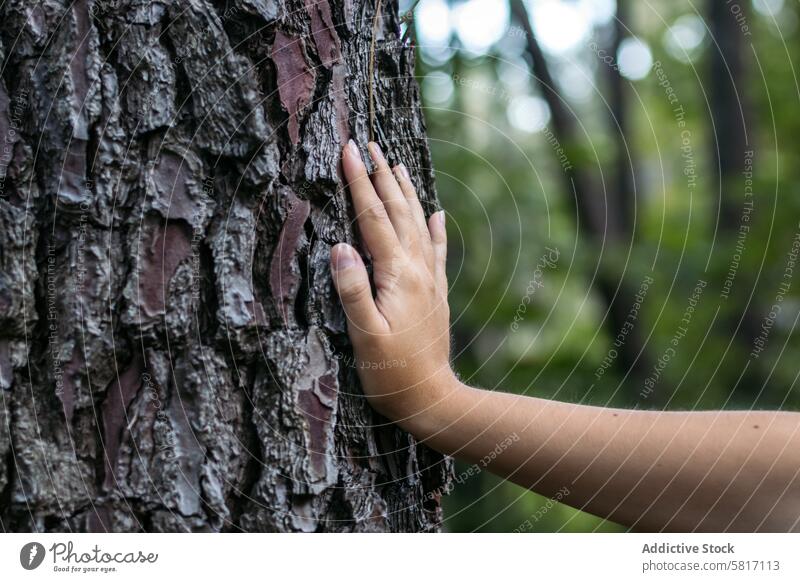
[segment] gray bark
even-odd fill
[[[375,4],[370,0],[230,0],[222,3],[205,0],[9,0],[2,6],[0,109],[2,199],[0,203],[0,521],[4,531],[417,531],[438,529],[442,518],[438,493],[446,488],[451,463],[373,413],[361,394],[347,338],[344,317],[330,281],[329,250],[338,241],[354,241],[352,208],[342,188],[338,152],[349,137],[365,145],[370,128],[368,86],[374,82],[375,112],[371,130],[393,160],[406,162],[430,211],[436,200],[411,50],[400,42],[396,2],[384,2],[376,37],[374,77],[368,77]]]

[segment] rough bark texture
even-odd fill
[[[338,152],[349,136],[364,144],[369,132],[368,84],[375,85],[374,134],[394,161],[406,161],[431,211],[436,199],[410,48],[400,43],[396,1],[385,2],[377,30],[374,77],[368,75],[375,4],[370,0],[170,0],[9,0],[2,5],[0,109],[0,186],[0,524],[5,531],[414,531],[438,529],[441,517],[438,494],[449,479],[450,462],[376,416],[361,395],[347,340],[344,317],[329,280],[329,248],[338,241],[354,241],[351,206],[342,189]]]

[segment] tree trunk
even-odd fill
[[[0,228],[0,523],[5,531],[435,531],[442,521],[438,494],[447,488],[451,463],[374,414],[360,393],[341,308],[330,283],[329,248],[338,241],[353,241],[353,213],[340,176],[339,152],[350,136],[363,146],[372,132],[394,161],[405,161],[431,211],[436,201],[411,49],[400,42],[396,1],[386,1],[373,29],[373,0],[231,0],[222,3],[203,0],[10,0],[2,8],[3,83],[0,89],[1,177]],[[370,115],[369,84],[373,83],[374,115]]]
[[[707,19],[713,43],[710,48],[708,69],[709,77],[708,88],[712,129],[709,133],[709,158],[713,160],[712,193],[716,208],[712,224],[715,249],[723,261],[725,280],[721,296],[727,305],[718,325],[720,336],[734,339],[742,356],[749,353],[762,330],[763,318],[758,302],[756,273],[746,268],[746,264],[763,255],[767,250],[752,230],[759,213],[752,192],[745,192],[744,173],[752,170],[755,146],[753,140],[754,117],[750,101],[748,46],[741,24],[750,16],[746,5],[731,5],[721,0],[707,0]],[[742,370],[739,366],[723,367],[730,374],[726,379],[745,403],[757,397],[772,375],[772,370],[757,361]]]
[[[616,66],[604,66],[608,87],[608,128],[615,145],[613,179],[613,185],[615,198],[613,211],[618,215],[617,220],[624,232],[628,234],[626,242],[632,243],[638,206],[635,181],[636,173],[636,163],[629,117],[630,105],[628,82],[623,79],[616,61],[620,46],[629,34],[629,0],[617,0],[615,17],[612,23],[612,40],[607,54],[614,55]]]
[[[605,307],[604,322],[612,342],[618,342],[619,357],[613,362],[623,380],[628,382],[627,399],[633,403],[638,400],[642,381],[651,368],[652,359],[638,324],[631,328],[630,313],[636,302],[637,283],[631,280],[624,270],[633,240],[634,233],[632,163],[625,150],[626,109],[624,99],[624,92],[618,72],[612,70],[611,75],[617,75],[618,87],[611,86],[613,108],[610,117],[610,131],[614,134],[617,145],[614,188],[603,190],[603,181],[592,167],[591,158],[581,152],[580,135],[573,112],[559,93],[557,84],[550,71],[547,60],[536,38],[528,10],[523,0],[511,0],[512,15],[525,32],[526,47],[534,79],[551,112],[553,131],[570,162],[569,168],[561,173],[564,191],[574,206],[578,231],[593,250],[602,249],[611,260],[599,257],[600,264],[592,282]],[[617,21],[615,45],[622,39],[622,22]],[[624,9],[624,3],[620,1],[618,7]]]
[[[717,208],[714,218],[714,232],[727,235],[738,232],[742,207],[737,196],[742,187],[740,181],[748,150],[753,148],[748,142],[747,130],[750,126],[750,118],[747,88],[747,75],[745,63],[746,47],[738,18],[743,18],[743,7],[736,6],[736,13],[729,4],[720,0],[708,0],[708,21],[713,44],[710,48],[709,85],[710,110],[713,127],[710,133],[709,154],[714,163],[714,172]]]

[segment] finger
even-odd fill
[[[348,184],[355,209],[361,235],[373,259],[377,261],[391,261],[396,253],[399,241],[382,202],[378,197],[369,178],[366,168],[362,160],[355,142],[350,140],[343,152],[342,163],[344,174]]]
[[[428,229],[426,223],[422,206],[419,200],[408,171],[404,164],[400,163],[393,168],[394,173],[403,195],[410,206],[413,219],[419,230],[424,232],[429,240]]]
[[[433,214],[428,221],[428,226],[432,243],[434,255],[434,276],[439,290],[445,294],[448,292],[448,288],[446,272],[447,237],[446,238],[445,215],[444,211],[440,211]]]
[[[331,249],[331,270],[334,283],[340,298],[352,332],[354,327],[359,330],[371,333],[379,332],[385,322],[373,299],[368,274],[360,257],[353,247],[343,243],[339,243]]]
[[[424,256],[429,269],[433,274],[434,264],[434,258],[431,240],[423,209],[411,180],[410,175],[405,165],[401,163],[394,167],[393,171],[403,194],[410,208],[413,220],[419,232]]]
[[[399,239],[405,248],[411,248],[419,238],[419,232],[413,221],[409,206],[398,183],[391,170],[378,144],[374,142],[369,142],[368,149],[371,157],[375,165],[376,169],[372,176],[373,183],[378,194],[385,206],[390,219]]]

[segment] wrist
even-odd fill
[[[423,381],[408,389],[409,393],[406,397],[399,400],[389,416],[396,424],[413,435],[421,441],[429,438],[445,428],[457,418],[459,408],[457,404],[461,401],[463,393],[468,388],[459,381],[449,365],[430,375]]]

